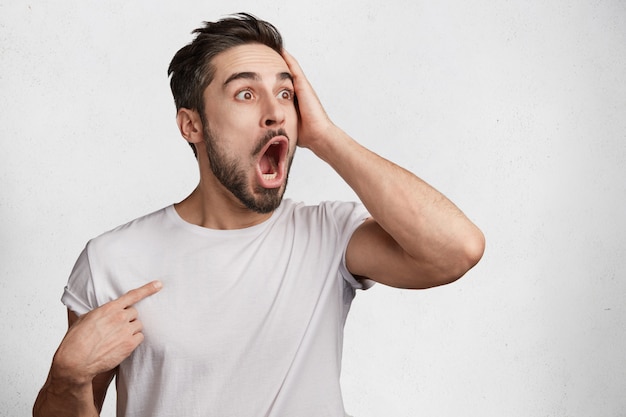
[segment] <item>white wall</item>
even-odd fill
[[[447,287],[420,292],[398,291],[379,286],[357,296],[347,327],[343,379],[347,411],[357,416],[626,416],[626,224],[626,4],[620,0],[576,1],[359,1],[173,1],[166,5],[148,1],[82,1],[32,2],[0,2],[0,189],[0,335],[0,416],[27,415],[65,328],[65,311],[59,299],[69,271],[86,240],[125,221],[183,198],[196,185],[195,159],[177,132],[165,68],[177,49],[192,39],[188,33],[202,22],[244,9],[275,23],[283,33],[288,49],[299,59],[335,122],[367,146],[413,171],[447,194],[484,230],[489,244],[483,261],[462,280]],[[288,195],[311,202],[327,199],[353,199],[353,194],[330,169],[303,150],[298,153]],[[103,415],[113,415],[110,401]]]

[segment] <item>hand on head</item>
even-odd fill
[[[318,97],[295,58],[283,49],[282,55],[292,74],[297,102],[299,116],[298,145],[302,147],[311,148],[315,146],[316,142],[328,137],[332,137],[332,130],[337,128],[332,122],[326,113]]]

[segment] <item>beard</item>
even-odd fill
[[[294,155],[288,156],[285,180],[281,187],[273,188],[265,188],[259,185],[249,185],[249,166],[243,161],[241,156],[231,157],[219,146],[215,136],[211,131],[209,124],[205,120],[203,136],[211,169],[216,178],[228,190],[248,209],[258,213],[264,214],[272,212],[280,206],[286,187],[289,172]],[[254,160],[263,147],[273,138],[280,135],[288,137],[284,129],[270,130],[259,139],[250,157]]]

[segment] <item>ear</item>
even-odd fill
[[[203,141],[203,125],[199,114],[197,111],[184,108],[180,108],[177,113],[177,117],[176,118],[178,127],[184,139],[193,144],[199,143]]]

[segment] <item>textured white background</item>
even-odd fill
[[[214,20],[232,12],[249,11],[276,24],[285,37],[287,48],[299,59],[334,121],[365,145],[418,174],[450,197],[484,230],[489,244],[482,262],[461,281],[446,287],[420,292],[399,291],[378,286],[357,296],[346,329],[343,382],[347,412],[359,417],[390,416],[568,416],[626,417],[626,224],[626,4],[622,1],[415,1],[173,1],[0,1],[0,310],[0,416],[27,416],[66,326],[65,311],[58,299],[75,259],[88,239],[128,220],[184,198],[197,182],[195,159],[177,132],[165,68],[176,50],[192,39],[189,32],[204,20]],[[299,150],[287,195],[312,203],[324,199],[354,199],[353,194],[331,170],[308,152]],[[109,399],[104,415],[113,416],[113,404]]]

